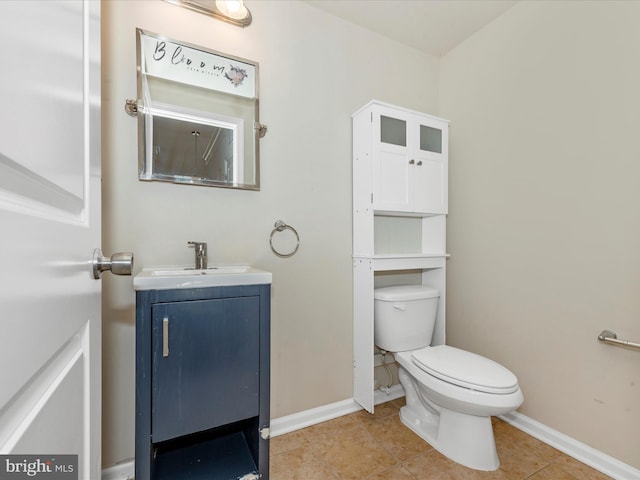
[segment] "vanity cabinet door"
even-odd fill
[[[152,396],[151,430],[153,443],[231,423],[242,419],[259,416],[259,352],[259,297],[255,296],[154,304],[152,308]]]

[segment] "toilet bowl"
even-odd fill
[[[497,470],[499,463],[490,416],[508,413],[519,407],[524,399],[515,375],[499,364],[487,358],[446,345],[430,346],[439,298],[438,291],[427,286],[415,285],[375,289],[374,326],[375,343],[379,348],[392,353],[400,366],[399,377],[406,396],[406,405],[400,409],[400,420],[435,449],[454,461],[470,468],[488,471]]]

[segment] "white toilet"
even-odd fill
[[[421,285],[376,288],[374,296],[374,341],[379,348],[392,353],[400,366],[399,377],[406,396],[406,405],[400,411],[401,421],[434,448],[452,460],[470,468],[487,471],[497,470],[499,463],[490,416],[508,413],[521,405],[524,398],[514,374],[500,364],[481,356],[445,345],[430,346],[438,307],[439,293],[436,289]]]

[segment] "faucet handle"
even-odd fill
[[[207,265],[208,261],[207,258],[207,242],[201,242],[189,241],[188,244],[194,246],[195,250],[195,269],[199,270],[203,269],[207,269]]]
[[[192,241],[188,241],[189,246],[190,245],[192,245],[195,247],[196,251],[205,251],[206,253],[207,246],[207,242],[200,242]]]

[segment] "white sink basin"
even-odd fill
[[[222,266],[218,267],[211,267],[205,270],[198,270],[186,268],[164,269],[150,269],[149,274],[154,277],[163,276],[181,276],[204,275],[218,275],[236,273],[245,273],[251,270],[251,267],[247,266]]]
[[[271,284],[272,278],[271,273],[248,266],[214,266],[204,270],[197,270],[186,267],[168,267],[144,269],[133,278],[134,289],[139,290],[171,289],[182,288],[197,288],[202,287],[244,285],[263,284]]]

